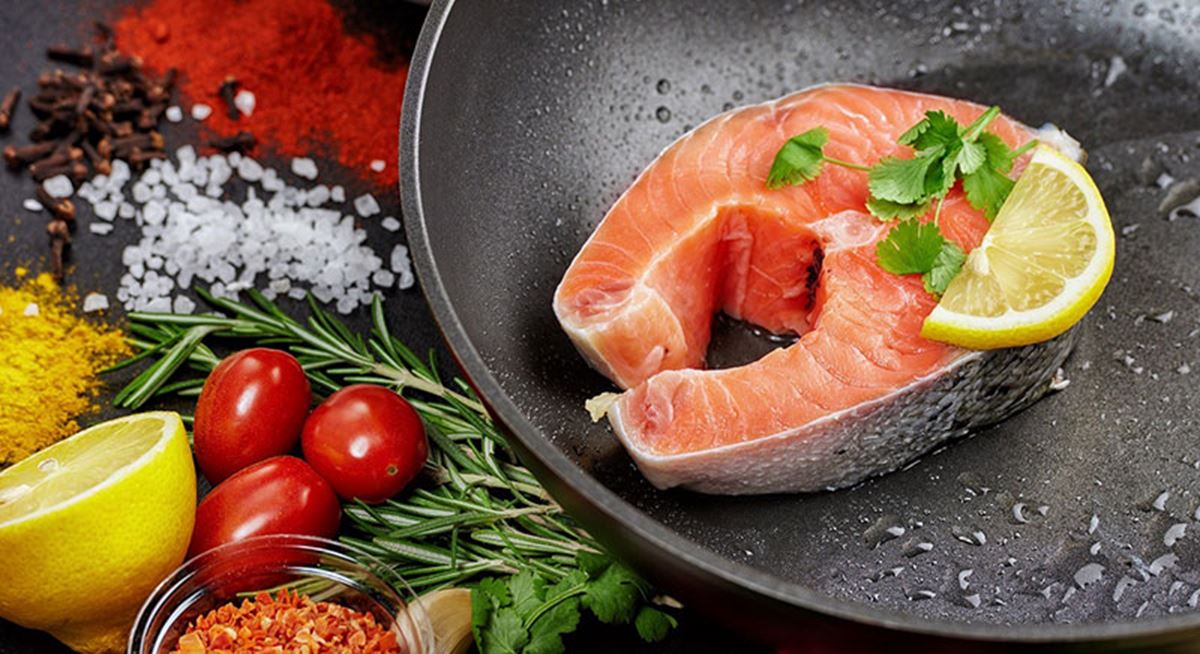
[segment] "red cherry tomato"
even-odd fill
[[[311,399],[309,383],[298,361],[288,353],[266,348],[254,348],[235,353],[219,363],[206,380],[197,404],[194,426],[194,452],[200,468],[211,484],[218,484],[239,470],[270,457],[287,453],[294,448],[307,414]]]
[[[298,534],[331,538],[336,535],[342,508],[330,485],[301,459],[289,456],[279,456],[262,461],[238,472],[212,490],[199,504],[189,551],[189,558],[218,546],[260,535],[283,534]]]
[[[368,385],[357,385],[344,388],[334,393],[314,410],[304,425],[301,441],[304,456],[318,473],[328,480],[338,494],[345,499],[357,499],[370,503],[382,502],[402,490],[420,471],[426,460],[428,448],[424,428],[418,415],[408,402],[389,389]]]

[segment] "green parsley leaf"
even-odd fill
[[[889,221],[897,219],[906,220],[922,216],[928,213],[931,205],[929,201],[912,204],[901,204],[869,196],[867,203],[868,211],[877,218],[884,221]]]
[[[503,580],[496,578],[483,578],[471,591],[472,613],[472,630],[477,642],[482,642],[482,633],[486,628],[494,611],[510,602],[507,586]]]
[[[557,604],[535,620],[530,629],[531,638],[529,644],[525,648],[522,654],[560,654],[566,650],[562,640],[562,635],[574,632],[580,620],[579,599],[572,597]]]
[[[522,620],[517,611],[510,607],[505,607],[494,612],[487,630],[481,643],[477,641],[481,654],[520,654],[529,639],[529,634],[523,625]]]
[[[953,242],[946,240],[943,244],[935,260],[932,268],[923,275],[923,283],[926,291],[939,296],[944,293],[949,284],[960,271],[966,258],[965,253]]]
[[[823,149],[828,140],[828,131],[822,127],[816,127],[790,139],[778,150],[768,176],[767,187],[772,190],[813,180],[820,174],[824,160]]]
[[[985,148],[987,164],[1003,174],[1011,171],[1015,157],[1013,152],[1001,138],[990,132],[983,132],[978,139],[978,143]],[[974,171],[964,171],[969,173]]]
[[[891,229],[887,237],[877,244],[876,251],[879,264],[884,270],[898,275],[911,274],[923,274],[932,270],[945,241],[936,225],[912,220],[901,222]]]
[[[939,146],[950,146],[959,140],[962,129],[955,119],[941,111],[926,112],[926,117],[900,136],[898,144],[912,146],[918,153]]]
[[[968,141],[962,143],[962,147],[957,154],[955,161],[957,169],[964,175],[970,174],[974,172],[988,160],[988,154],[984,145],[976,141]]]
[[[635,619],[635,626],[642,640],[646,642],[658,642],[664,639],[668,634],[678,623],[674,617],[660,610],[647,606],[640,609]]]
[[[543,578],[534,575],[533,571],[525,570],[511,577],[508,582],[508,588],[512,598],[512,605],[519,615],[528,615],[540,606],[545,592],[545,582]]]
[[[989,222],[994,220],[1015,184],[1014,181],[992,166],[988,163],[982,166],[972,174],[963,177],[963,189],[969,203],[974,207],[984,212]]]
[[[580,551],[576,556],[577,561],[579,568],[585,572],[589,578],[595,578],[613,563],[613,559],[609,556],[605,554]]]
[[[902,159],[891,157],[883,158],[868,174],[868,187],[872,197],[900,204],[911,204],[927,200],[926,182],[931,166],[935,161],[934,156],[919,156],[913,159]]]
[[[631,620],[640,595],[637,577],[622,565],[613,564],[588,584],[582,603],[603,623],[625,623]]]

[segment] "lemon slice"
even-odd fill
[[[180,564],[186,552],[194,520],[196,492],[195,471],[181,417],[171,412],[150,412],[109,421],[83,431],[0,472],[0,566],[5,578],[0,585],[0,617],[51,633],[79,652],[121,652],[137,609],[159,581]]]
[[[1026,345],[1052,339],[1077,323],[1096,302],[1112,274],[1115,240],[1109,215],[1098,188],[1084,168],[1049,146],[1039,146],[980,245],[969,254],[963,266],[923,325],[922,337],[973,349],[991,349]]]

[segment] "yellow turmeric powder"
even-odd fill
[[[95,402],[102,387],[99,372],[130,352],[119,329],[83,318],[79,311],[77,294],[70,289],[62,289],[48,272],[24,280],[15,287],[0,287],[0,465],[17,462],[38,450],[78,431],[77,417],[96,409]],[[25,276],[25,270],[16,270],[18,279]]]

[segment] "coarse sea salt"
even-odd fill
[[[310,158],[293,158],[291,161],[291,171],[296,175],[309,180],[314,180],[318,175],[318,170],[315,162]]]
[[[234,104],[240,113],[248,117],[251,116],[256,106],[256,97],[251,91],[243,89],[238,92],[234,99]]]
[[[71,197],[74,192],[74,187],[70,179],[65,175],[60,174],[49,178],[43,181],[42,185],[47,194],[54,198],[64,198]]]
[[[378,214],[381,210],[377,200],[369,192],[356,198],[353,204],[356,211],[362,217],[369,217]]]
[[[205,121],[212,113],[212,107],[206,104],[200,103],[192,105],[191,112],[192,118],[197,121]]]
[[[369,166],[371,170],[376,172],[380,172],[384,171],[386,167],[386,162],[383,160],[379,160],[377,159],[370,162]]]
[[[386,231],[393,232],[400,230],[401,224],[395,217],[387,216],[381,221],[381,225]]]
[[[82,309],[83,313],[89,313],[104,310],[109,308],[110,304],[107,296],[102,294],[93,292],[86,295],[83,300]]]
[[[34,212],[38,212],[42,211],[44,207],[38,200],[32,198],[28,198],[23,201],[23,208],[29,211]]]
[[[166,108],[164,114],[167,120],[172,123],[178,123],[182,121],[183,117],[183,110],[178,106],[173,105]]]
[[[171,159],[154,161],[136,177],[123,162],[115,161],[111,175],[98,176],[80,186],[78,196],[107,215],[112,207],[118,216],[133,212],[132,221],[141,230],[140,240],[122,250],[123,275],[115,298],[128,310],[194,312],[197,306],[181,292],[195,284],[207,287],[217,297],[235,298],[238,291],[259,287],[268,298],[285,297],[301,299],[308,293],[344,314],[370,302],[378,288],[411,288],[415,281],[407,248],[399,245],[386,263],[367,243],[367,232],[355,226],[355,212],[347,212],[344,189],[318,184],[303,188],[249,157],[217,154],[199,157],[193,148],[184,146]],[[365,196],[379,213],[374,197]],[[110,222],[94,222],[110,229]]]

